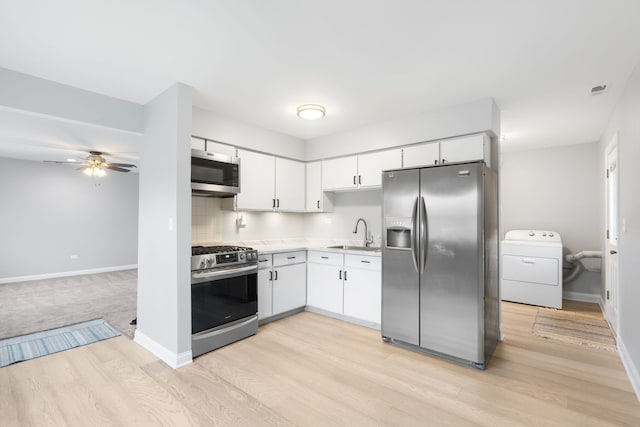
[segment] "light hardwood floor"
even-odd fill
[[[587,426],[640,425],[640,406],[633,392],[617,353],[543,339],[530,333],[537,308],[503,302],[503,323],[505,339],[499,346],[486,371],[480,371],[384,344],[377,331],[306,312],[261,327],[257,335],[197,358],[192,365],[172,370],[129,339],[120,337],[0,369],[0,426],[56,425],[89,426],[109,425],[236,426],[240,425],[367,426],[374,425],[419,426]],[[598,316],[592,305],[571,304],[568,310]]]

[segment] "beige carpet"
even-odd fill
[[[136,317],[137,285],[137,269],[104,273],[30,281],[0,284],[0,339],[38,332],[91,320],[102,318],[123,334],[131,338],[135,329],[128,323]]]
[[[616,342],[606,321],[601,319],[597,319],[590,317],[581,316],[574,313],[565,313],[561,311],[554,311],[546,309],[539,309],[533,327],[533,334],[546,338],[571,343],[578,344],[600,349],[616,352]]]

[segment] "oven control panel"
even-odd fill
[[[212,268],[257,263],[258,255],[256,250],[248,250],[243,251],[197,255],[191,256],[191,270],[193,271]]]

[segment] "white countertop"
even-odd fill
[[[347,245],[348,246],[362,246],[362,241],[346,240],[303,239],[281,239],[279,240],[265,240],[214,242],[193,243],[196,245],[203,245],[203,246],[224,244],[225,245],[246,246],[257,250],[259,253],[268,254],[288,252],[304,250],[313,250],[346,254],[350,253],[354,254],[381,257],[381,251],[361,250],[353,249],[329,248],[329,246]]]

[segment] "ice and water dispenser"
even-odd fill
[[[400,218],[396,217],[394,218],[385,218],[386,246],[387,248],[396,249],[411,249],[411,218]]]

